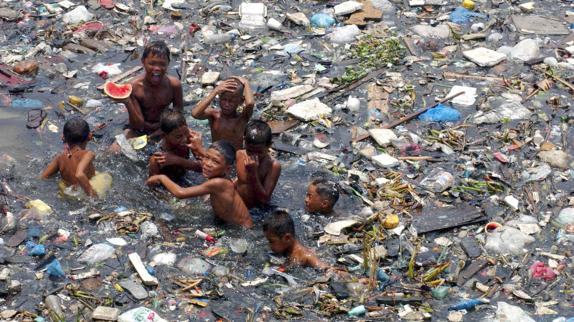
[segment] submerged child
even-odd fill
[[[239,77],[232,77],[218,84],[212,92],[195,106],[192,111],[192,116],[197,119],[208,119],[210,124],[212,140],[213,142],[224,139],[231,143],[236,150],[241,149],[243,145],[243,135],[246,125],[250,118],[253,112],[254,102],[254,97],[249,84],[245,78]],[[220,110],[210,107],[212,101],[219,95],[219,100]],[[239,114],[236,110],[244,103],[243,111]]]
[[[88,124],[85,120],[79,118],[75,118],[66,122],[63,129],[63,140],[65,144],[64,152],[59,154],[47,167],[41,175],[42,179],[46,179],[59,172],[63,181],[63,192],[69,195],[75,195],[74,191],[79,187],[90,197],[103,197],[111,185],[111,176],[106,173],[96,173],[93,163],[95,156],[93,152],[86,149],[88,142],[93,138]]]
[[[148,44],[144,49],[141,60],[144,68],[145,73],[132,81],[132,91],[131,95],[125,102],[129,117],[129,126],[125,133],[126,138],[132,138],[145,134],[153,136],[159,135],[161,113],[172,104],[174,109],[181,112],[183,111],[183,95],[181,83],[177,78],[167,75],[167,71],[170,61],[170,53],[169,49],[164,41],[155,41]]]
[[[336,183],[324,178],[317,178],[312,180],[308,187],[307,193],[305,199],[305,209],[310,213],[316,213],[328,215],[333,213],[333,208],[339,198],[339,191]]]
[[[327,264],[318,259],[314,253],[309,249],[303,246],[298,240],[295,233],[295,229],[293,220],[286,210],[276,210],[264,220],[263,230],[271,249],[274,253],[288,256],[287,266],[310,266],[315,268],[324,269],[330,268]]]
[[[148,166],[149,176],[161,174],[167,175],[171,180],[178,181],[184,176],[187,170],[191,170],[201,172],[201,165],[199,161],[190,159],[190,151],[194,144],[193,140],[199,138],[200,140],[200,135],[189,129],[185,119],[181,113],[177,111],[166,110],[162,113],[160,123],[160,128],[162,132],[162,140],[160,145],[163,152],[156,152],[150,158]]]
[[[253,120],[246,126],[244,137],[245,149],[237,151],[237,174],[236,187],[248,208],[266,205],[270,202],[272,194],[277,183],[281,172],[281,164],[268,153],[272,143],[272,134],[271,129],[265,122],[258,120]]]
[[[161,184],[177,198],[189,198],[209,195],[214,214],[215,216],[228,223],[238,225],[247,228],[253,227],[253,222],[246,207],[237,191],[235,189],[233,182],[227,178],[235,160],[235,150],[231,144],[223,140],[214,143],[210,146],[201,162],[202,166],[202,174],[208,180],[197,186],[182,188],[171,180],[165,175],[155,175],[150,177],[145,183],[151,186]]]

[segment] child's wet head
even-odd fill
[[[243,84],[239,81],[233,78],[226,80],[227,81],[231,80],[235,82],[237,86],[233,92],[224,92],[220,94],[220,100],[219,104],[222,111],[224,115],[234,114],[239,106],[244,103],[244,98],[243,94],[244,88]]]
[[[170,52],[165,42],[161,41],[154,41],[147,45],[144,49],[142,56],[142,61],[146,74],[146,78],[151,84],[156,85],[160,84],[167,71],[170,61]]]
[[[247,152],[252,155],[256,155],[261,156],[267,153],[268,149],[272,142],[272,133],[271,129],[268,124],[262,121],[258,120],[251,120],[246,127],[244,137],[244,141]]]
[[[204,159],[202,161],[202,175],[207,178],[224,177],[229,171],[235,162],[235,150],[231,144],[225,140],[221,140],[213,143],[209,148]]]
[[[332,212],[334,206],[339,198],[339,191],[336,183],[322,178],[314,179],[309,185],[305,199],[305,210],[311,213],[321,213],[326,214]]]
[[[65,143],[71,146],[74,145],[79,145],[87,142],[90,138],[90,128],[88,123],[84,120],[80,118],[74,118],[67,121],[64,126],[63,131],[63,139]]]
[[[164,135],[164,139],[166,143],[170,146],[180,146],[184,145],[188,143],[188,129],[186,121],[182,114],[176,111],[167,110],[162,113],[160,120],[160,128]]]
[[[293,220],[286,210],[276,210],[264,220],[263,230],[271,249],[274,253],[281,254],[289,252],[296,240],[294,225]]]

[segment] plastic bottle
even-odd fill
[[[427,178],[423,179],[420,183],[421,186],[434,192],[439,193],[444,191],[453,186],[454,182],[454,176],[450,173],[439,169],[438,171],[433,171]]]

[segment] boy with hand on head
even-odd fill
[[[295,234],[294,222],[286,210],[276,210],[264,220],[263,230],[271,249],[274,253],[288,256],[287,266],[310,266],[315,268],[324,269],[330,268],[327,264],[318,259],[314,253],[309,249],[303,246],[298,240]]]
[[[163,152],[156,152],[150,158],[148,166],[149,174],[151,176],[159,174],[165,174],[172,180],[177,181],[183,177],[188,169],[198,172],[202,171],[200,161],[189,159],[190,150],[194,150],[201,146],[201,135],[197,132],[190,130],[187,125],[186,120],[180,112],[167,109],[162,113],[160,121],[160,128],[162,132],[162,139],[160,145]]]
[[[248,208],[269,204],[274,189],[276,185],[281,172],[281,164],[269,154],[269,149],[272,143],[272,134],[271,129],[266,122],[258,120],[253,120],[247,124],[244,136],[245,149],[237,151],[237,179],[235,183],[238,191]]]
[[[131,82],[132,86],[132,91],[131,95],[125,102],[129,115],[129,128],[125,131],[126,138],[130,138],[145,134],[155,136],[159,134],[161,113],[172,104],[174,109],[180,112],[183,112],[183,96],[181,83],[177,78],[167,75],[167,71],[170,61],[170,51],[164,41],[155,41],[148,44],[144,49],[141,61],[144,67],[145,74],[136,78]]]
[[[228,223],[241,226],[245,228],[250,228],[254,225],[252,219],[242,199],[235,189],[233,182],[227,177],[235,160],[235,150],[231,144],[223,140],[214,143],[210,146],[201,162],[203,175],[208,180],[197,186],[183,188],[175,183],[165,175],[155,175],[150,177],[145,183],[150,186],[161,184],[177,198],[189,198],[209,195],[214,214],[217,217]]]
[[[231,143],[237,150],[243,148],[243,134],[247,123],[252,115],[255,102],[253,94],[248,81],[244,78],[235,76],[219,83],[212,92],[195,106],[192,111],[192,116],[197,119],[208,119],[211,130],[212,142],[224,139]],[[212,102],[218,94],[220,110],[210,107]],[[241,114],[236,111],[241,104],[244,104],[243,110]]]
[[[305,199],[305,210],[310,213],[317,213],[327,215],[333,213],[333,208],[339,198],[339,191],[336,183],[324,178],[317,178],[312,180],[308,187],[307,193]]]
[[[111,184],[111,176],[106,173],[97,174],[93,165],[95,154],[85,148],[92,137],[89,126],[87,122],[80,118],[73,118],[66,122],[63,129],[63,140],[65,144],[64,151],[57,156],[52,161],[42,173],[41,178],[46,179],[59,172],[62,178],[64,185],[64,192],[67,192],[68,188],[81,187],[85,194],[91,197],[103,196]]]

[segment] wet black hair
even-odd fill
[[[174,130],[182,126],[187,125],[186,121],[182,113],[172,110],[168,109],[161,113],[160,122],[160,127],[161,131],[165,134],[169,134]]]
[[[144,60],[149,56],[153,54],[154,55],[159,57],[163,57],[167,58],[168,62],[170,61],[170,51],[165,42],[161,40],[157,40],[159,41],[154,41],[147,44],[144,48],[144,50],[142,56],[142,60]]]
[[[272,141],[272,130],[266,122],[259,120],[252,120],[246,126],[244,134],[244,138],[245,144],[255,144],[253,145],[263,144],[267,146],[271,145]]]
[[[339,198],[339,188],[337,183],[332,181],[325,178],[316,178],[311,181],[311,185],[315,186],[317,194],[323,199],[325,199],[328,201],[331,208],[335,205]]]
[[[90,133],[90,128],[88,123],[84,120],[80,118],[76,117],[69,120],[65,123],[63,130],[64,141],[69,145],[74,145],[81,144],[87,141]]]
[[[292,218],[286,210],[282,209],[278,209],[274,211],[269,215],[265,219],[263,225],[263,231],[268,232],[281,238],[287,234],[291,234],[295,238],[295,227],[294,222]]]
[[[243,83],[235,78],[229,78],[225,80],[232,80],[237,84],[237,88],[236,89],[233,93],[229,92],[224,92],[220,95],[222,96],[229,95],[233,95],[233,96],[237,95],[241,95],[242,99],[243,97],[244,87]]]
[[[233,165],[235,161],[235,153],[236,151],[232,144],[225,140],[220,140],[210,144],[212,145],[208,148],[210,149],[214,149],[221,153],[223,156],[227,165]]]

